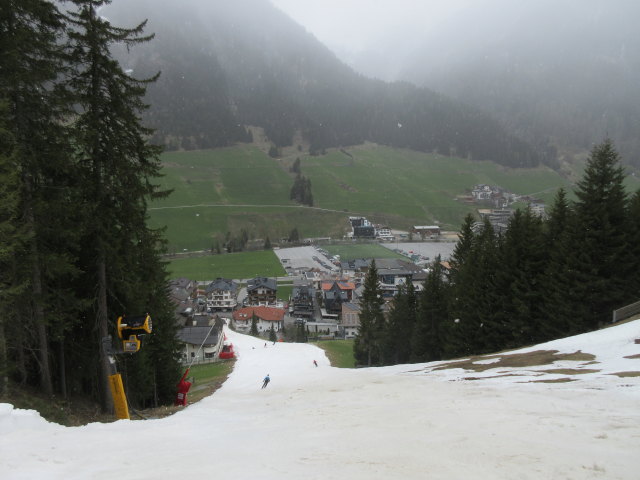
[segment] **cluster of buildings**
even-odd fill
[[[335,338],[354,338],[359,329],[360,299],[362,295],[364,279],[371,263],[371,259],[359,259],[340,262],[340,273],[323,273],[313,269],[305,272],[294,280],[288,303],[283,305],[277,299],[278,284],[275,278],[259,277],[248,280],[245,287],[230,279],[218,278],[210,283],[201,285],[184,278],[173,280],[170,285],[172,298],[175,306],[175,319],[179,326],[178,338],[183,344],[182,359],[184,363],[203,363],[216,361],[225,346],[223,327],[226,321],[236,330],[247,334],[255,323],[258,334],[268,337],[272,331],[281,339],[285,326],[296,328],[302,325],[307,333],[315,336]],[[390,300],[397,292],[401,284],[412,282],[417,291],[421,289],[427,274],[412,262],[399,259],[376,259],[381,292],[384,298]]]
[[[481,205],[487,207],[478,209],[478,214],[482,220],[474,225],[474,230],[481,230],[484,219],[487,219],[497,234],[506,231],[509,221],[515,210],[508,207],[516,202],[522,202],[527,204],[532,213],[544,218],[546,215],[544,203],[529,195],[520,195],[509,192],[499,186],[483,184],[478,184],[473,187],[469,193],[458,198],[468,204]]]
[[[377,239],[383,241],[392,241],[396,240],[396,235],[387,225],[373,224],[364,217],[349,217],[351,231],[347,233],[347,238],[358,239]],[[430,226],[413,226],[409,233],[397,233],[402,239],[407,238],[410,234],[419,236],[421,240],[430,239],[435,239],[439,237],[441,232],[440,227],[435,224]]]
[[[223,327],[226,321],[220,313],[231,312],[233,320],[239,330],[249,330],[253,316],[257,316],[259,333],[275,327],[276,333],[282,328],[285,310],[277,305],[277,284],[274,278],[257,277],[248,281],[246,287],[246,295],[241,304],[239,300],[240,284],[234,280],[219,278],[205,285],[183,278],[172,280],[170,284],[170,296],[175,307],[175,320],[179,328],[178,338],[183,345],[182,356],[183,363],[204,363],[216,361],[225,348],[225,341]]]

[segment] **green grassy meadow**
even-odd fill
[[[288,235],[296,227],[301,237],[342,237],[348,229],[348,215],[365,215],[373,222],[386,224],[393,228],[406,229],[415,224],[440,224],[443,229],[457,230],[466,214],[475,211],[476,207],[462,203],[455,198],[479,183],[498,185],[519,194],[534,194],[549,204],[557,188],[570,186],[561,176],[548,168],[524,169],[510,169],[487,162],[478,162],[368,144],[345,149],[349,155],[335,149],[322,156],[293,155],[282,159],[273,159],[254,146],[245,145],[205,151],[167,152],[162,157],[164,177],[160,179],[161,187],[174,190],[170,197],[154,201],[150,206],[149,225],[154,228],[165,227],[170,252],[209,250],[229,232],[235,236],[244,228],[252,239],[262,240],[268,236],[273,243]],[[288,169],[296,158],[300,158],[302,175],[311,179],[314,202],[314,208],[298,206],[288,198],[294,178]]]
[[[277,257],[273,251],[264,251],[242,252],[236,253],[172,259],[167,267],[171,278],[185,277],[199,281],[210,281],[219,277],[237,279],[253,278],[257,276],[275,277],[287,275]]]
[[[439,223],[454,229],[458,228],[466,214],[476,209],[456,200],[456,195],[461,195],[479,183],[497,185],[519,194],[538,194],[540,198],[550,202],[557,188],[568,185],[557,173],[547,168],[527,169],[510,169],[488,162],[479,162],[384,147],[366,145],[348,149],[351,157],[337,150],[322,157],[307,157],[301,160],[301,168],[312,180],[314,197],[318,204],[326,208],[341,209],[362,213],[372,218],[389,218],[388,223],[393,224],[395,218],[411,219],[410,224]]]
[[[218,362],[198,365],[194,365],[190,368],[188,376],[193,378],[195,384],[206,382],[210,382],[217,379],[223,379],[231,373],[233,366],[233,362],[228,362]]]
[[[353,353],[353,339],[347,340],[331,340],[316,342],[312,343],[326,351],[326,354],[329,359],[332,366],[340,368],[355,368],[355,359]]]

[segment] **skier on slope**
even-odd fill
[[[266,388],[266,387],[270,381],[270,378],[268,373],[267,375],[263,381],[262,389]]]

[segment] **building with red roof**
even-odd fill
[[[236,329],[249,331],[251,327],[253,317],[256,317],[258,333],[267,332],[272,328],[277,332],[284,327],[284,320],[285,310],[282,308],[262,306],[249,306],[233,312],[233,319]]]

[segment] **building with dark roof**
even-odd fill
[[[315,308],[315,294],[316,290],[309,284],[298,284],[293,286],[290,302],[290,312],[296,317],[309,317],[313,316]]]
[[[324,310],[329,314],[333,314],[337,315],[341,313],[342,309],[342,303],[350,301],[353,299],[353,293],[355,289],[355,283],[340,280],[336,280],[331,282],[322,282],[321,286],[323,295],[323,302]]]
[[[237,305],[238,283],[232,280],[222,278],[218,278],[207,286],[205,291],[207,308],[209,311],[222,310],[226,311],[234,309]]]
[[[178,331],[177,336],[178,340],[183,344],[182,358],[182,362],[186,364],[191,363],[208,363],[216,361],[221,348],[224,337],[223,329],[224,321],[218,317],[211,317],[207,315],[194,315],[193,319]]]
[[[275,278],[257,277],[247,281],[247,297],[249,305],[263,305],[263,306],[275,304],[277,299],[277,283]]]

